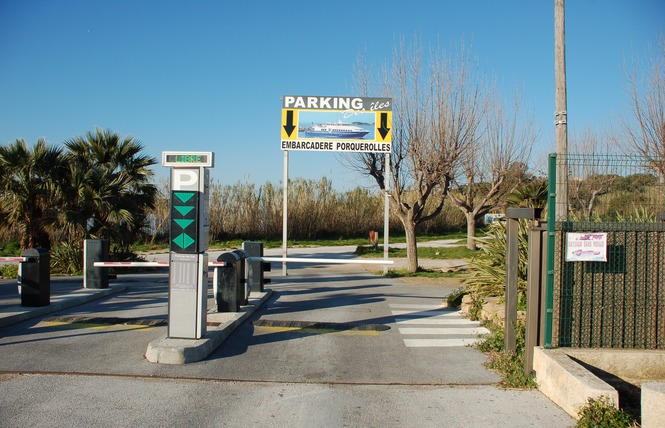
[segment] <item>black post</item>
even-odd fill
[[[84,244],[84,288],[97,289],[104,289],[109,287],[108,268],[102,267],[94,267],[94,262],[103,262],[108,261],[110,244],[108,239],[85,239]]]
[[[267,282],[264,277],[264,272],[269,269],[270,263],[267,264],[259,260],[251,260],[247,262],[247,279],[250,290],[254,292],[264,292],[264,284]],[[263,246],[263,242],[257,242],[245,241],[242,245],[243,250],[247,252],[248,257],[263,257],[264,253]]]
[[[243,279],[244,272],[241,273],[241,268],[240,255],[234,251],[221,254],[216,260],[220,262],[226,262],[227,265],[219,268],[217,277],[216,292],[217,312],[239,312],[245,300],[245,287]]]
[[[239,270],[238,268],[239,273],[238,277],[239,283],[237,285],[238,288],[242,293],[241,305],[247,305],[249,300],[250,289],[248,285],[247,278],[247,271],[246,260],[248,255],[246,251],[242,249],[238,249],[231,251],[238,256]]]
[[[29,261],[21,262],[18,279],[18,283],[21,297],[21,306],[30,307],[35,307],[46,306],[50,304],[50,255],[49,251],[43,248],[27,249],[22,252],[21,257],[29,257]]]

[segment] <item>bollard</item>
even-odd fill
[[[23,262],[19,265],[18,281],[18,285],[21,298],[21,306],[30,307],[35,307],[46,306],[50,304],[50,255],[49,251],[43,248],[24,250],[21,255],[29,258],[29,261]]]
[[[270,283],[270,279],[265,279],[264,272],[271,270],[271,264],[266,262],[255,260],[247,261],[247,279],[249,290],[256,292],[264,292],[264,284]],[[243,250],[247,251],[248,257],[263,257],[264,254],[262,242],[257,242],[245,241],[242,245]]]
[[[246,257],[246,252],[239,250],[235,250],[221,254],[216,260],[220,262],[226,262],[227,266],[217,268],[215,287],[215,296],[218,312],[239,312],[242,305],[247,304],[247,295],[245,287],[244,272],[244,260]]]
[[[103,268],[94,267],[94,262],[108,261],[109,255],[109,240],[105,239],[84,239],[84,275],[83,284],[84,288],[97,289],[104,289],[109,287],[108,268],[102,267]]]
[[[247,277],[247,273],[246,260],[248,256],[247,252],[241,249],[237,249],[232,251],[232,252],[238,256],[240,265],[239,270],[240,274],[241,288],[243,292],[242,304],[245,305],[249,302],[250,289],[248,285]]]

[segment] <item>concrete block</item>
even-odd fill
[[[183,339],[163,337],[150,342],[145,353],[146,361],[163,364],[183,364],[197,362],[207,358],[230,334],[236,328],[243,322],[272,295],[272,290],[266,290],[262,293],[254,293],[255,297],[250,299],[250,304],[241,308],[240,312],[224,313],[211,312],[207,314],[207,322],[219,325],[208,328],[205,336],[200,339]]]
[[[601,396],[607,396],[618,407],[619,400],[618,391],[574,361],[564,352],[558,349],[552,349],[546,350],[538,346],[534,350],[534,369],[539,390],[571,416],[577,418],[579,409],[586,404],[587,398],[597,398]]]
[[[632,383],[639,384],[650,381],[665,381],[665,351],[661,350],[617,349],[589,349],[571,348],[566,350],[567,354],[590,365],[612,374],[616,375]]]
[[[665,427],[665,382],[646,382],[641,385],[641,428],[656,428]]]

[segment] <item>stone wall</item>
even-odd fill
[[[492,321],[501,327],[505,327],[505,304],[501,302],[501,297],[482,297],[482,309],[480,315],[480,321]],[[460,308],[463,315],[468,317],[472,308],[473,308],[474,304],[473,298],[469,295],[464,295]],[[526,315],[524,311],[518,311],[518,319],[524,319]]]

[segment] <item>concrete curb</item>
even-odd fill
[[[200,339],[178,339],[165,337],[154,340],[149,343],[145,356],[149,362],[164,364],[185,364],[200,361],[208,357],[230,334],[262,305],[266,302],[272,294],[272,290],[266,290],[262,293],[253,293],[254,297],[250,297],[248,305],[242,307],[240,312],[234,313],[227,313],[209,312],[207,316],[208,323],[220,323],[214,327],[209,326],[204,337]]]
[[[597,398],[601,396],[606,396],[618,406],[619,400],[618,392],[611,386],[571,359],[566,353],[556,349],[545,350],[541,347],[535,347],[534,352],[534,368],[538,384],[538,389],[571,416],[577,419],[579,409],[585,405],[588,398]]]
[[[49,305],[40,307],[33,307],[29,308],[18,305],[9,306],[3,309],[0,318],[0,328],[30,319],[36,318],[44,315],[77,306],[94,300],[125,291],[127,287],[119,284],[103,289],[87,289],[83,288],[73,292],[52,296]]]
[[[665,427],[665,414],[664,410],[665,406],[665,382],[646,382],[641,385],[641,426],[644,428],[650,428]]]

